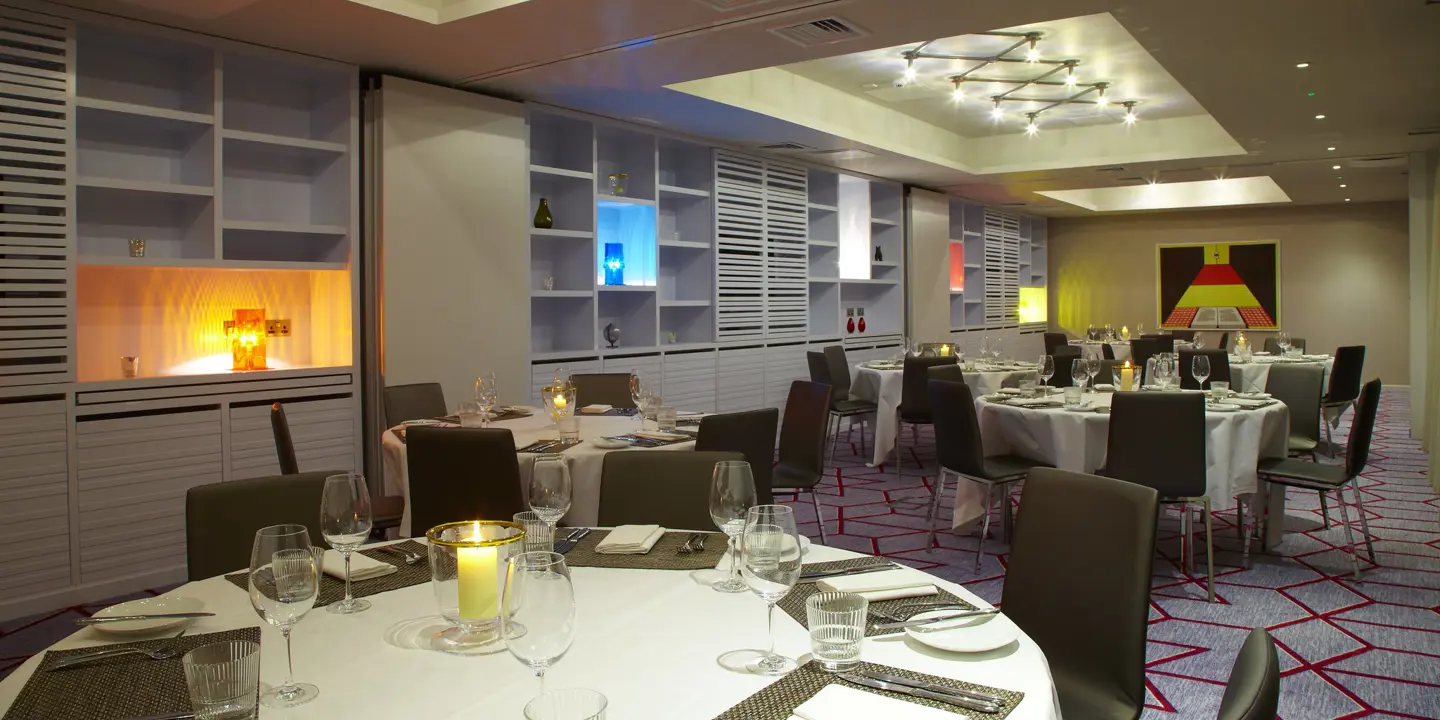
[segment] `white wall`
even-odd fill
[[[529,402],[527,352],[529,340],[527,132],[523,105],[456,90],[385,76],[382,87],[381,126],[383,154],[381,172],[381,365],[386,385],[440,381],[450,406],[473,396],[473,381],[480,371],[496,372],[502,402]]]
[[[925,342],[948,342],[951,334],[949,275],[949,196],[912,187],[909,197],[910,254],[906,265],[908,278],[910,310],[909,337]]]

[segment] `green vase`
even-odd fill
[[[546,198],[541,198],[536,212],[534,218],[534,227],[541,229],[550,229],[553,225],[553,218]]]

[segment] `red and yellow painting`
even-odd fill
[[[1244,329],[1277,329],[1279,322],[1279,243],[1275,241],[1233,243],[1162,245],[1157,247],[1159,316],[1161,328],[1169,329],[1239,330]]]

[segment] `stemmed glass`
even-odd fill
[[[1040,356],[1037,364],[1038,374],[1041,379],[1041,387],[1048,386],[1050,380],[1056,373],[1055,362],[1053,356],[1047,354]]]
[[[1086,358],[1086,372],[1090,382],[1089,388],[1091,392],[1095,392],[1094,386],[1096,377],[1099,373],[1101,364],[1101,359],[1093,354]]]
[[[1204,338],[1202,334],[1197,332],[1194,336],[1192,341],[1193,347],[1197,350],[1204,349]]]
[[[801,570],[801,550],[793,510],[787,505],[762,505],[751,508],[748,512],[741,541],[742,553],[742,576],[752,592],[767,603],[770,642],[765,656],[750,669],[754,673],[766,675],[781,675],[796,668],[795,661],[775,653],[773,626],[775,605],[797,585]]]
[[[576,633],[576,605],[570,572],[562,554],[541,551],[522,553],[511,557],[507,562],[501,609],[502,631],[506,646],[515,658],[532,669],[539,681],[539,694],[544,694],[544,673],[569,651]]]
[[[1291,346],[1291,338],[1288,332],[1279,332],[1276,339],[1277,345],[1282,349],[1282,355],[1287,354]]]
[[[641,423],[643,430],[644,424],[644,412],[642,406],[645,396],[645,385],[641,372],[637,370],[632,372],[629,380],[630,396],[637,410],[636,417]]]
[[[307,529],[302,525],[277,525],[258,529],[253,543],[248,582],[251,604],[262,619],[279,628],[285,641],[287,656],[287,671],[285,683],[261,694],[259,702],[268,707],[293,707],[309,702],[318,696],[319,690],[314,684],[298,684],[294,682],[291,635],[294,625],[313,608],[318,595],[320,568],[320,561],[311,546]]]
[[[1192,375],[1195,379],[1202,390],[1205,388],[1205,383],[1211,372],[1210,363],[1208,357],[1204,355],[1195,355],[1192,360]]]
[[[1072,380],[1075,385],[1084,388],[1089,376],[1088,373],[1088,364],[1086,360],[1082,358],[1076,358],[1072,360],[1071,373]]]
[[[543,521],[548,525],[553,538],[557,523],[570,509],[572,502],[572,483],[565,456],[558,454],[545,454],[537,457],[532,468],[529,486],[529,507]]]
[[[364,476],[358,473],[342,473],[328,476],[323,487],[320,512],[320,530],[325,541],[342,555],[345,567],[345,595],[342,600],[326,606],[326,611],[333,614],[352,614],[362,612],[370,608],[372,604],[367,600],[353,598],[351,591],[351,554],[368,540],[372,527],[372,513],[371,498]]]
[[[482,372],[477,378],[475,385],[475,400],[479,404],[482,414],[482,425],[488,425],[492,411],[498,401],[498,388],[495,373],[491,372]]]
[[[740,577],[738,557],[739,551],[737,542],[744,530],[748,511],[755,506],[757,499],[755,485],[751,468],[748,462],[740,461],[717,462],[713,470],[709,498],[709,510],[713,521],[720,530],[726,534],[732,547],[730,567],[724,579],[711,586],[717,591],[727,593],[738,593],[746,591],[748,587]]]

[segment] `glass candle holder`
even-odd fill
[[[486,654],[503,651],[500,616],[500,596],[507,559],[524,551],[525,530],[515,522],[481,520],[448,523],[431,528],[427,533],[433,588],[440,613],[452,626],[436,636],[436,648],[453,654],[470,655]]]
[[[567,384],[548,386],[542,389],[542,399],[546,409],[553,421],[558,422],[561,418],[573,415],[575,409],[576,391],[573,386]]]
[[[122,356],[120,359],[121,375],[125,378],[134,378],[138,376],[140,360],[138,356]]]

